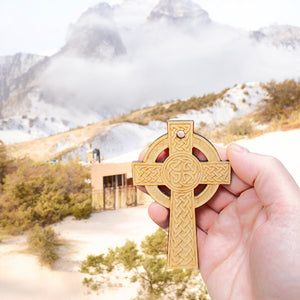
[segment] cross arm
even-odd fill
[[[202,162],[198,165],[199,171],[201,175],[199,180],[201,184],[230,184],[231,174],[231,169],[229,161],[221,161],[219,162]]]
[[[162,163],[152,163],[134,162],[132,164],[133,180],[133,184],[136,185],[155,186],[160,185],[164,185],[162,175]]]

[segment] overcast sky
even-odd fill
[[[0,0],[0,55],[10,55],[20,52],[27,52],[48,55],[55,53],[64,43],[69,24],[76,21],[84,10],[102,1],[96,0],[54,0],[50,1],[42,0]],[[300,0],[193,0],[201,5],[201,7],[208,11],[211,18],[215,21],[241,28],[250,29],[255,29],[272,24],[286,24],[295,25],[300,27]],[[147,7],[156,4],[157,0],[126,0],[148,3]],[[123,2],[120,0],[105,0],[112,4]]]

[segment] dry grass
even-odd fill
[[[102,132],[104,128],[110,125],[109,120],[104,120],[86,127],[74,129],[67,132],[60,133],[46,138],[42,138],[31,141],[20,143],[7,145],[7,154],[12,158],[18,158],[22,159],[26,157],[31,159],[35,161],[44,161],[59,157],[61,155],[68,152],[74,148],[72,148],[59,150],[58,147],[68,141],[69,144],[73,144],[75,148],[79,147],[93,138]]]
[[[192,97],[186,100],[179,100],[168,103],[160,103],[153,107],[151,107],[141,110],[137,111],[112,119],[111,122],[127,122],[136,123],[142,125],[147,125],[151,121],[156,120],[165,122],[170,119],[171,119],[180,114],[186,113],[190,110],[199,110],[205,107],[212,106],[216,100],[222,97],[228,90],[227,88],[221,92],[217,94],[213,93],[205,95],[201,97]]]
[[[104,120],[98,123],[48,137],[28,142],[10,145],[7,146],[7,153],[14,158],[21,158],[28,157],[36,161],[42,161],[60,157],[90,141],[96,136],[109,126],[114,126],[118,123],[124,122],[128,122],[145,125],[154,120],[166,121],[173,118],[179,114],[185,113],[191,109],[199,110],[204,107],[212,106],[217,99],[222,97],[228,89],[227,89],[218,94],[210,94],[199,97],[192,97],[186,100],[179,100],[164,104],[160,103],[155,106],[138,110],[122,116],[111,119]],[[234,120],[227,126],[218,126],[218,128],[210,128],[202,124],[201,127],[201,133],[216,142],[227,143],[245,137],[252,137],[267,132],[278,130],[288,130],[300,128],[300,83],[293,80],[287,80],[278,83],[271,81],[263,86],[269,92],[270,97],[264,100],[258,111],[253,114]],[[63,145],[66,141],[74,146],[69,148],[59,149],[59,145]],[[261,130],[259,124],[263,125],[265,129]]]
[[[35,161],[43,161],[50,160],[54,158],[61,158],[62,156],[92,140],[96,136],[109,126],[113,126],[119,123],[128,122],[145,125],[154,120],[166,121],[179,114],[184,113],[191,109],[201,109],[202,107],[211,106],[216,100],[224,95],[227,90],[225,90],[218,94],[210,94],[199,97],[193,97],[185,101],[179,100],[164,104],[160,103],[155,106],[146,108],[140,110],[134,111],[129,114],[114,118],[101,121],[95,124],[90,125],[54,135],[46,138],[42,138],[27,142],[15,144],[7,145],[7,153],[12,158],[29,158]],[[59,145],[62,145],[67,142],[75,146],[59,150]]]

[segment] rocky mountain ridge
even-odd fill
[[[285,25],[272,25],[259,29],[250,33],[250,36],[254,39],[259,42],[264,42],[273,45],[277,47],[285,47],[291,50],[296,50],[294,49],[300,48],[300,28],[295,26]]]
[[[97,123],[85,127],[62,133],[45,138],[19,144],[14,144],[8,145],[8,152],[11,156],[20,158],[29,157],[35,160],[45,160],[55,158],[66,159],[78,156],[84,161],[86,160],[86,152],[90,149],[90,145],[100,148],[102,158],[115,160],[119,157],[126,153],[133,153],[133,159],[137,157],[138,152],[145,147],[151,142],[166,132],[167,127],[165,122],[159,121],[155,118],[146,125],[141,125],[133,122],[135,114],[142,115],[151,109],[156,109],[153,107],[131,113],[133,117],[132,122],[116,122],[114,119],[101,121]],[[266,91],[259,83],[246,83],[248,84],[238,85],[229,89],[219,98],[215,100],[213,105],[209,104],[200,109],[194,109],[172,116],[172,119],[184,120],[185,119],[194,120],[197,131],[201,132],[206,132],[208,128],[211,130],[227,125],[234,119],[243,117],[255,111],[259,106],[262,100],[269,96]],[[168,107],[172,102],[164,105]]]
[[[14,143],[44,137],[109,118],[145,106],[152,105],[157,102],[197,95],[232,85],[232,81],[244,82],[260,73],[258,69],[264,59],[260,45],[265,44],[288,48],[290,55],[279,67],[284,66],[284,79],[294,68],[294,58],[300,50],[299,27],[283,26],[265,28],[252,33],[242,32],[214,23],[205,10],[190,0],[161,0],[149,11],[146,19],[137,26],[128,26],[119,18],[122,11],[122,5],[112,6],[106,3],[100,3],[84,12],[75,24],[71,25],[66,43],[56,54],[50,57],[45,57],[22,53],[7,57],[0,57],[0,138],[6,143]],[[265,60],[269,62],[261,70],[273,70],[271,74],[280,73],[274,66],[278,56],[283,58],[281,51],[274,55],[273,48],[268,46],[267,51],[272,51],[272,56],[266,52]],[[245,78],[240,74],[253,66],[253,70]],[[246,60],[242,53],[244,47],[255,47],[246,50]],[[235,75],[229,80],[228,73],[231,69]],[[250,43],[249,35],[255,42],[254,46]],[[254,51],[253,58],[248,54]],[[211,78],[212,83],[206,79]]]
[[[70,26],[66,43],[57,55],[63,55],[80,56],[88,59],[107,60],[126,53],[126,49],[118,32],[118,30],[113,18],[113,9],[108,3],[100,3],[97,5],[90,8],[82,14],[76,23]]]
[[[203,24],[207,24],[212,22],[207,12],[203,9],[197,4],[190,0],[161,0],[154,8],[149,15],[148,20],[152,21],[165,20],[177,22],[183,21],[188,22],[196,21]]]
[[[45,57],[38,55],[26,53],[16,53],[18,54],[7,56],[0,56],[0,103],[8,98],[11,92],[18,87],[18,79],[28,72],[31,68],[45,59]]]

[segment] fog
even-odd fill
[[[115,15],[119,17],[111,22],[111,31],[116,29],[126,49],[126,53],[120,56],[99,60],[76,56],[64,55],[58,55],[52,59],[50,65],[41,78],[44,93],[52,101],[64,104],[85,107],[92,107],[105,117],[119,114],[159,102],[181,99],[186,99],[192,96],[200,96],[206,93],[219,92],[223,89],[241,83],[256,81],[282,80],[289,78],[299,78],[300,70],[300,50],[290,50],[284,47],[276,48],[274,45],[259,43],[248,37],[250,33],[213,22],[209,24],[202,24],[195,22],[181,22],[177,23],[159,22],[150,22],[145,18],[142,23],[140,16],[135,19],[139,21],[134,23],[130,17],[130,13],[139,11],[126,8],[122,16],[120,8]],[[96,19],[95,26],[99,26],[100,22]],[[106,49],[109,53],[109,44]],[[106,22],[106,28],[110,25]]]

